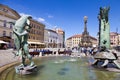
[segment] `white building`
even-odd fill
[[[58,46],[56,47],[60,48],[64,48],[65,46],[64,47],[65,43],[64,45],[65,41],[65,33],[62,29],[58,28],[55,29],[55,30],[58,34]]]
[[[62,48],[63,42],[63,35],[62,34],[58,34],[58,39],[57,44],[57,48]]]
[[[56,31],[49,29],[45,29],[44,33],[45,31],[44,36],[44,43],[45,43],[47,48],[56,48],[57,46],[58,41],[57,43],[58,40],[58,33],[57,35]]]
[[[64,40],[65,42],[64,37],[64,31],[58,28],[58,29],[53,30],[51,29],[45,29],[44,33],[45,31],[44,36],[44,43],[45,43],[47,48],[63,48],[64,46]]]

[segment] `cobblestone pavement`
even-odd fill
[[[17,56],[15,57],[13,53],[12,54],[13,50],[14,49],[9,49],[7,50],[0,50],[0,67],[4,66],[5,65],[16,61],[20,61],[21,63],[21,58]],[[58,56],[58,54],[54,55],[49,55],[49,56]],[[48,54],[47,56],[46,54],[44,57],[48,56]],[[34,59],[36,57],[35,55]],[[41,56],[40,54],[39,56]],[[33,50],[32,49],[32,51],[33,51]],[[61,56],[62,56],[62,55],[61,54]],[[37,55],[37,57],[38,57],[38,56]]]
[[[18,60],[18,58],[15,58],[13,52],[12,54],[13,50],[14,49],[9,49],[7,50],[0,50],[0,67],[10,63]]]

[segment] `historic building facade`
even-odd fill
[[[120,45],[120,34],[116,32],[110,32],[110,41],[111,47]]]
[[[0,40],[2,40],[9,43],[8,46],[9,47],[13,47],[14,46],[12,36],[12,30],[13,24],[8,22],[15,22],[18,18],[19,20],[20,16],[16,11],[12,9],[7,6],[0,4]]]
[[[58,28],[54,29],[45,29],[44,33],[45,31],[44,38],[44,43],[46,44],[46,48],[64,48],[65,34],[65,33],[62,29]]]
[[[14,22],[21,17],[16,11],[12,9],[5,5],[1,4],[0,5],[0,40],[2,40],[9,43],[8,46],[9,47],[14,47],[14,44],[12,34],[13,31],[12,30],[13,24],[8,22]],[[35,20],[31,19],[30,22],[31,20],[30,26],[31,24],[32,29],[30,30],[28,43],[30,44],[30,47],[37,47],[42,48],[40,47],[45,47],[44,42],[44,31],[45,25]]]
[[[44,33],[45,25],[37,21],[32,19],[30,24],[32,27],[30,31],[28,43],[29,43],[31,48],[36,48],[34,47],[40,48],[44,48],[45,47],[44,40]]]
[[[79,47],[79,43],[80,45],[82,35],[80,34],[76,34],[78,35],[74,35],[67,39],[66,42],[66,47],[70,48]]]
[[[44,39],[44,43],[45,43],[47,48],[57,48],[57,42],[58,44],[57,40],[58,42],[58,36],[57,32],[51,29],[45,29],[44,33],[45,31],[44,37],[45,35]]]
[[[67,39],[65,43],[65,47],[68,48],[72,48],[73,47],[72,44],[72,37],[71,37],[67,38]]]
[[[55,30],[58,34],[58,39],[57,48],[64,48],[65,46],[65,31],[61,30],[63,29],[57,28]]]
[[[66,47],[69,48],[82,47],[84,46],[81,46],[82,34],[76,34],[78,35],[74,35],[68,38],[67,37],[66,43]],[[92,44],[92,48],[94,46],[97,46],[97,39],[91,36],[89,36],[89,40],[90,40]]]
[[[120,34],[118,34],[118,44],[120,47]]]

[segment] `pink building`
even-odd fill
[[[110,38],[111,48],[113,46],[117,46],[118,44],[118,33],[114,32],[110,32]]]

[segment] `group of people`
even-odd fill
[[[98,49],[95,47],[81,47],[79,51],[81,52],[79,53],[83,53],[87,56],[88,55],[95,55],[93,54],[97,53]]]

